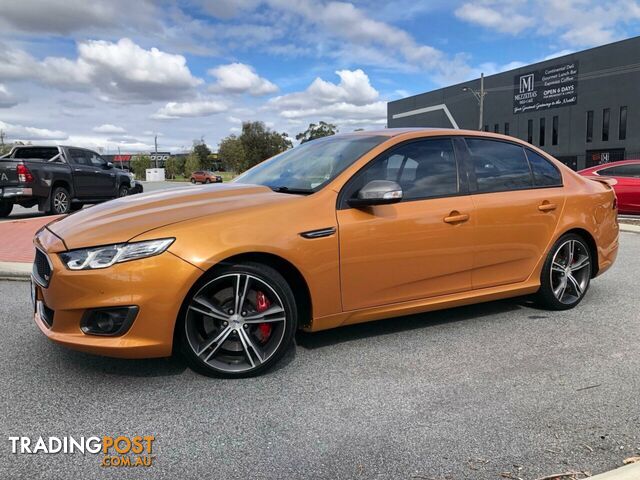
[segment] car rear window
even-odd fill
[[[54,147],[24,147],[16,150],[13,157],[21,159],[34,158],[48,160],[52,158],[58,154],[58,149]]]
[[[526,154],[532,169],[535,185],[541,187],[547,187],[562,186],[562,177],[558,168],[545,158],[530,149],[526,149]]]
[[[479,193],[504,191],[533,188],[533,181],[531,172],[523,147],[506,142],[479,138],[467,138],[466,142],[470,151]]]

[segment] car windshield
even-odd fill
[[[234,179],[233,182],[264,185],[269,187],[276,191],[286,193],[312,193],[319,190],[364,154],[387,139],[387,136],[377,136],[353,135],[351,136],[334,136],[313,140],[286,151],[259,164]]]

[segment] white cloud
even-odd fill
[[[155,9],[152,2],[141,0],[134,1],[126,0],[31,0],[29,1],[11,1],[3,2],[0,24],[13,29],[40,34],[46,33],[67,34],[78,31],[101,29],[117,26],[123,22],[128,22],[147,25],[151,19],[156,18]]]
[[[150,117],[156,119],[173,119],[187,117],[201,117],[208,116],[226,111],[228,109],[227,105],[219,101],[213,100],[202,100],[198,101],[177,103],[179,102],[169,102]]]
[[[498,4],[495,8],[485,5],[469,3],[465,3],[455,11],[455,15],[461,19],[502,33],[517,34],[534,24],[533,18],[518,14],[512,11],[502,3]]]
[[[9,141],[22,140],[22,141],[41,140],[64,140],[68,138],[68,134],[66,132],[55,130],[25,126],[17,124],[12,124],[0,121],[0,129],[2,129],[6,135]]]
[[[373,88],[368,77],[361,69],[352,71],[342,70],[336,72],[340,79],[339,83],[333,83],[317,77],[304,91],[291,93],[273,98],[267,104],[267,108],[276,110],[281,117],[290,120],[309,119],[316,120],[320,119],[333,121],[339,124],[384,124],[386,120],[386,102],[379,99],[379,92]]]
[[[97,133],[113,134],[124,133],[127,131],[123,128],[112,124],[102,124],[102,125],[94,127],[92,130]]]
[[[8,90],[4,84],[0,84],[0,108],[9,108],[14,106],[18,104],[18,102],[14,95]]]
[[[216,83],[209,88],[214,92],[237,93],[247,93],[256,96],[260,96],[274,93],[278,91],[278,87],[268,80],[256,74],[254,70],[251,66],[240,63],[227,64],[209,70],[208,73],[217,79]]]
[[[625,27],[630,23],[640,19],[640,5],[634,0],[616,0],[608,2],[601,2],[592,0],[514,0],[506,2],[495,0],[471,0],[455,10],[456,16],[464,21],[481,26],[490,30],[515,35],[521,34],[526,30],[534,28],[538,35],[560,38],[566,46],[587,47],[604,44],[629,35]]]
[[[154,48],[145,50],[126,37],[116,42],[97,40],[82,41],[78,45],[78,57],[74,60],[62,57],[47,57],[41,62],[21,50],[8,50],[0,51],[0,62],[4,65],[0,72],[0,78],[11,79],[27,79],[65,89],[86,90],[96,88],[104,100],[135,102],[146,102],[154,100],[166,100],[183,97],[190,94],[202,81],[191,74],[184,56],[164,52]]]

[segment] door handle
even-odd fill
[[[555,210],[557,207],[557,205],[556,204],[552,204],[548,202],[543,202],[542,204],[538,206],[538,209],[543,212],[546,212]]]
[[[452,224],[465,222],[469,220],[469,215],[467,214],[460,214],[460,213],[456,211],[452,211],[449,215],[442,220],[446,223]]]

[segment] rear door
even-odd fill
[[[476,214],[476,236],[472,285],[476,289],[521,282],[530,276],[538,262],[545,254],[556,228],[565,200],[561,174],[556,166],[534,151],[509,142],[477,137],[465,139],[468,149],[467,163],[469,171],[471,196]]]

